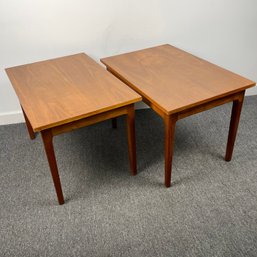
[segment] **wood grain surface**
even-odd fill
[[[101,59],[101,62],[105,64],[108,70],[136,91],[141,94],[146,101],[160,109],[167,114],[175,113],[231,94],[242,91],[255,85],[254,82],[211,63],[197,57],[170,45],[163,45],[155,47]]]
[[[39,131],[67,123],[97,114],[140,101],[142,97],[135,92],[109,73],[102,67],[84,53],[53,59],[5,69],[20,101],[22,107],[34,131]]]

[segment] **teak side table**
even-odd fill
[[[142,100],[141,96],[118,80],[84,53],[73,55],[40,62],[9,68],[6,71],[20,101],[31,140],[35,138],[35,132],[41,132],[42,137],[53,180],[58,199],[59,204],[64,204],[64,199],[55,156],[53,142],[53,137],[59,134],[86,126],[109,119],[113,119],[113,127],[116,127],[116,117],[123,115],[127,115],[128,143],[130,166],[132,175],[137,174],[136,157],[135,132],[134,119],[134,103]]]
[[[179,49],[170,45],[163,45],[155,47],[101,59],[102,63],[106,65],[108,71],[125,83],[137,92],[143,97],[143,101],[147,104],[158,114],[163,118],[165,129],[165,183],[166,187],[170,187],[171,183],[171,174],[175,127],[177,120],[181,119],[193,114],[233,101],[233,105],[225,159],[227,161],[231,160],[245,92],[246,89],[255,85],[255,82],[249,80]]]

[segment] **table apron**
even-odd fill
[[[205,111],[218,106],[234,101],[238,100],[239,101],[243,101],[245,90],[242,91],[237,93],[234,93],[227,96],[204,103],[194,107],[189,108],[185,110],[181,111],[177,113],[177,118],[178,120],[194,114],[196,114],[200,112]]]
[[[102,121],[117,117],[128,113],[128,108],[132,107],[130,106],[132,105],[126,105],[128,106],[121,107],[113,110],[107,111],[103,113],[97,114],[93,116],[84,118],[79,120],[73,121],[69,123],[61,125],[51,128],[49,129],[52,131],[52,135],[54,136],[59,134],[67,132],[97,123]],[[132,106],[133,108],[133,103]]]
[[[160,115],[164,120],[166,116],[172,116],[176,117],[177,120],[182,119],[188,116],[199,113],[200,112],[205,111],[230,102],[238,100],[239,102],[243,101],[245,90],[239,92],[231,94],[227,96],[221,97],[217,99],[208,101],[208,102],[180,111],[169,114],[168,114],[162,110],[157,106],[149,100],[144,97],[143,96],[143,101],[159,115]]]

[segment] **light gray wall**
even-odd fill
[[[85,52],[98,61],[102,57],[165,43],[169,43],[181,48],[251,79],[257,81],[257,0],[252,0],[107,0],[0,0],[0,124],[22,121],[18,101],[3,68],[79,52]],[[257,94],[257,87],[249,90],[246,94]]]

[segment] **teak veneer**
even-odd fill
[[[123,115],[127,116],[129,158],[132,176],[137,173],[136,160],[135,128],[134,121],[134,103],[142,100],[141,96],[110,74],[102,67],[84,53],[19,66],[6,69],[7,74],[15,90],[21,105],[29,134],[31,139],[35,139],[35,132],[41,132],[42,137],[59,203],[64,204],[64,199],[55,156],[53,142],[53,136],[109,119],[112,119],[113,127],[116,127],[116,117]]]
[[[143,101],[147,104],[158,114],[163,118],[165,127],[165,184],[168,188],[171,184],[171,171],[176,121],[196,113],[233,101],[233,105],[225,160],[230,161],[231,159],[239,121],[241,110],[246,89],[255,85],[254,82],[195,56],[182,50],[170,45],[159,46],[101,59],[101,62],[106,65],[107,70],[137,92],[143,97]]]

